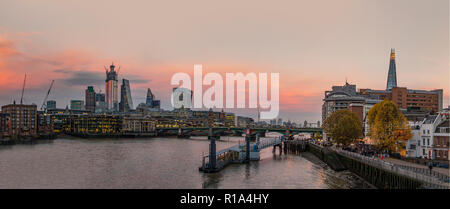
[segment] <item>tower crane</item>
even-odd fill
[[[26,79],[26,75],[25,73],[24,79],[22,91],[21,96],[20,104],[23,104],[23,98],[25,86]]]
[[[54,81],[53,79],[51,82],[51,84],[46,95],[42,105],[41,108],[42,111],[43,109],[46,113],[47,110],[47,107],[46,102],[51,91]]]

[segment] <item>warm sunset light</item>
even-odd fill
[[[121,0],[0,0],[0,189],[145,189],[130,192],[78,191],[73,194],[36,192],[46,197],[6,191],[1,196],[5,203],[51,204],[56,200],[63,201],[57,207],[76,207],[75,203],[92,206],[87,200],[113,204],[117,208],[122,200],[128,206],[142,200],[144,207],[185,208],[284,208],[317,206],[332,208],[381,204],[382,209],[393,204],[444,203],[446,199],[435,196],[450,190],[450,103],[449,0]],[[103,198],[87,192],[107,194],[107,198]],[[424,193],[419,192],[428,189],[438,191]],[[16,197],[20,201],[12,201],[8,195]],[[373,193],[374,188],[387,190]],[[354,192],[341,192],[343,188]]]

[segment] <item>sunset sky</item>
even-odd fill
[[[165,109],[170,109],[171,76],[179,71],[193,74],[193,64],[202,64],[204,73],[211,72],[225,73],[230,72],[280,72],[280,118],[297,122],[320,120],[322,100],[325,90],[330,90],[332,85],[343,85],[346,79],[359,88],[386,89],[390,47],[396,49],[398,86],[414,89],[444,89],[444,106],[449,105],[450,78],[449,69],[449,0],[294,0],[290,1],[238,0],[217,1],[205,0],[174,1],[132,0],[122,1],[84,0],[1,0],[0,5],[0,105],[19,101],[24,74],[28,74],[24,102],[41,105],[51,81],[56,80],[49,99],[56,100],[58,107],[63,108],[73,99],[84,99],[84,89],[89,85],[95,86],[96,91],[104,91],[105,69],[112,62],[121,67],[119,78],[126,78],[130,80],[133,101],[135,105],[145,101],[146,89],[150,87]],[[256,110],[237,113],[255,117]]]

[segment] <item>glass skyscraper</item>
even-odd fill
[[[395,50],[393,49],[391,49],[390,60],[388,75],[387,84],[386,90],[391,91],[393,87],[397,87],[396,67],[395,58]]]
[[[122,80],[121,91],[121,97],[120,108],[120,112],[127,112],[132,109],[133,109],[133,104],[132,100],[130,87],[129,80],[125,79]]]
[[[108,109],[113,111],[117,111],[119,107],[118,106],[118,74],[115,70],[115,67],[112,63],[110,66],[110,70],[106,69],[106,77],[107,75],[105,82],[105,100],[107,108]]]

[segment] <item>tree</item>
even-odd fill
[[[357,139],[362,136],[362,126],[361,122],[356,115],[356,114],[346,109],[344,109],[335,112],[326,119],[323,124],[324,132],[331,137],[332,140],[336,143],[340,143],[346,146],[350,145],[352,143]]]
[[[315,132],[313,136],[313,138],[317,140],[321,140],[322,138],[322,134],[319,132]]]
[[[399,151],[405,146],[405,142],[411,137],[411,129],[409,126],[405,117],[398,107],[393,101],[389,100],[384,100],[381,102],[376,104],[369,110],[368,115],[368,122],[370,129],[369,135],[375,142],[377,148],[382,151],[387,151],[391,153],[397,151]]]

